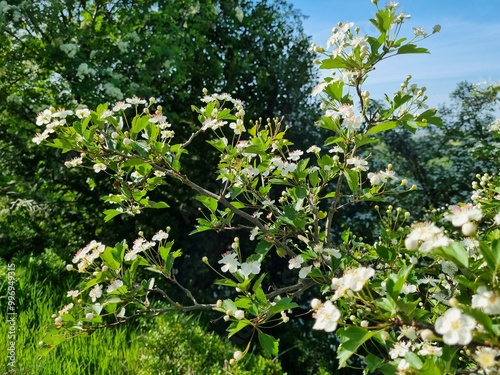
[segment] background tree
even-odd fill
[[[303,129],[313,124],[315,110],[306,98],[315,74],[312,68],[312,55],[307,50],[309,42],[302,29],[300,13],[282,0],[257,2],[242,0],[201,2],[192,0],[162,1],[82,1],[66,0],[31,3],[20,1],[3,2],[0,11],[0,42],[3,47],[0,53],[0,149],[2,172],[2,213],[0,221],[4,235],[0,239],[3,256],[41,251],[50,247],[59,251],[78,246],[95,234],[111,240],[136,232],[139,225],[130,220],[105,225],[92,215],[101,207],[99,185],[82,186],[81,179],[61,166],[59,155],[50,155],[44,150],[32,147],[33,120],[39,111],[50,104],[64,107],[74,102],[84,101],[91,106],[103,101],[115,102],[134,95],[145,98],[154,97],[163,107],[176,134],[187,134],[192,131],[196,115],[188,109],[199,100],[204,86],[212,91],[225,91],[246,99],[247,116],[285,116],[293,127]],[[179,185],[168,189],[167,199],[171,205],[184,208],[171,214],[179,224],[180,231],[191,218],[194,207]],[[203,184],[212,153],[208,145],[200,143],[207,157],[191,164]],[[140,228],[146,230],[148,225],[161,226],[168,219],[151,214]],[[95,189],[95,195],[85,199],[83,192]]]
[[[406,177],[418,186],[417,191],[396,198],[394,202],[416,213],[423,208],[439,208],[445,205],[467,200],[472,192],[471,182],[477,173],[494,172],[489,153],[475,152],[487,144],[491,144],[493,139],[489,127],[494,119],[494,112],[499,101],[496,86],[486,88],[467,82],[460,82],[450,96],[452,101],[450,105],[442,105],[439,110],[443,120],[443,126],[429,126],[413,134],[407,129],[398,129],[393,132],[387,132],[373,157],[381,166],[391,162],[400,175]]]

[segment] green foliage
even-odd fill
[[[300,13],[283,0],[257,2],[242,0],[200,2],[193,0],[181,0],[162,2],[143,0],[134,3],[110,0],[104,1],[68,1],[63,2],[11,3],[2,8],[0,23],[0,164],[3,173],[0,179],[0,256],[10,258],[14,253],[36,254],[49,247],[59,254],[67,254],[95,235],[113,242],[128,236],[130,227],[147,230],[165,219],[164,215],[153,213],[144,217],[141,223],[130,219],[106,224],[94,213],[104,211],[101,199],[106,185],[98,175],[96,181],[85,170],[77,173],[68,170],[58,162],[62,156],[33,146],[30,141],[35,131],[32,120],[40,110],[52,105],[58,108],[70,106],[76,101],[96,105],[103,99],[114,102],[128,96],[155,97],[168,113],[172,128],[178,134],[189,134],[193,129],[197,117],[188,109],[198,98],[203,88],[231,92],[246,98],[248,114],[269,117],[285,115],[300,131],[313,122],[315,110],[304,94],[310,91],[313,76],[312,53],[307,51],[310,42],[303,32]],[[156,208],[165,207],[164,201],[177,209],[166,217],[183,218],[176,229],[186,237],[188,233],[184,229],[195,210],[183,187],[174,184],[172,188],[156,197]],[[204,154],[203,158],[187,163],[198,175],[201,182],[206,182],[214,154],[202,141],[196,145]],[[118,213],[109,210],[104,216],[108,221]],[[70,153],[63,156],[69,159],[76,155]],[[137,124],[136,131],[146,124]],[[92,130],[88,128],[84,131],[89,135]]]
[[[16,342],[16,368],[11,371],[5,355],[0,364],[0,373],[5,374],[32,375],[63,375],[67,374],[84,375],[94,374],[107,375],[111,372],[115,374],[133,375],[185,374],[189,373],[218,374],[226,374],[225,361],[235,350],[233,345],[201,325],[196,317],[171,313],[153,321],[139,323],[134,327],[129,325],[74,338],[59,346],[48,355],[42,356],[39,343],[52,320],[52,315],[61,304],[66,290],[70,288],[70,282],[65,282],[55,285],[40,276],[38,269],[51,268],[37,258],[36,263],[25,263],[16,259],[16,305],[17,309],[15,338]],[[267,360],[260,356],[251,354],[236,367],[231,368],[231,374],[253,374],[257,373],[276,374],[281,373],[279,363]],[[10,328],[6,318],[0,322],[0,332],[5,339]],[[2,263],[0,267],[0,280],[7,280],[6,264]],[[0,340],[0,352],[7,353],[9,340]],[[3,296],[7,295],[6,282],[0,283],[0,292]],[[0,311],[7,311],[6,300],[4,297],[0,302]]]
[[[499,160],[495,156],[495,147],[485,148],[485,146],[494,144],[494,135],[489,131],[498,99],[495,89],[476,85],[462,81],[451,95],[453,105],[438,108],[443,121],[439,126],[431,125],[412,135],[410,130],[402,129],[384,134],[383,141],[376,149],[373,155],[375,163],[382,166],[392,161],[396,169],[419,187],[412,195],[398,197],[393,203],[411,209],[411,212],[420,212],[424,207],[436,209],[446,204],[453,204],[468,199],[472,190],[470,183],[478,173],[496,173],[494,163]]]
[[[193,316],[169,313],[152,323],[153,327],[147,334],[145,344],[148,355],[142,358],[143,363],[146,370],[138,373],[142,375],[157,375],[199,373],[210,375],[216,375],[229,373],[237,375],[250,374],[282,374],[279,362],[267,360],[258,355],[250,354],[236,366],[228,367],[227,358],[233,357],[234,347],[214,333],[209,332],[201,326],[197,317]]]

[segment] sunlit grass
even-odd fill
[[[7,351],[9,344],[8,335],[9,327],[7,312],[7,282],[5,264],[0,264],[0,309],[2,313],[0,324],[0,374],[16,375],[128,375],[199,374],[208,375],[231,374],[235,375],[266,374],[281,374],[281,364],[257,355],[250,354],[236,366],[228,366],[227,361],[237,349],[231,343],[215,334],[207,331],[195,316],[187,316],[176,313],[169,313],[151,321],[140,321],[110,329],[97,331],[88,336],[79,336],[64,342],[44,356],[40,356],[39,343],[42,339],[46,330],[54,321],[53,315],[69,300],[65,296],[65,291],[72,289],[70,281],[62,279],[58,284],[38,280],[39,273],[35,263],[28,266],[17,266],[16,270],[15,299],[17,312],[15,337],[16,341],[16,359],[14,369],[8,365]]]
[[[16,359],[14,368],[8,365],[9,361],[5,354],[0,361],[0,373],[29,375],[88,374],[102,375],[113,374],[138,374],[140,366],[139,360],[141,355],[141,341],[143,337],[133,326],[121,327],[110,330],[96,332],[88,336],[76,337],[59,346],[45,356],[39,356],[38,349],[46,328],[53,322],[52,315],[58,311],[62,305],[64,296],[59,294],[64,290],[68,283],[63,281],[57,286],[42,282],[36,280],[35,270],[18,269],[16,271],[16,288],[15,299],[17,312],[15,337],[16,343]],[[6,298],[2,298],[0,304],[3,318],[0,322],[0,353],[7,353],[9,342],[8,338],[9,324],[7,320],[7,309]],[[2,297],[6,295],[6,288],[5,284],[0,288]]]

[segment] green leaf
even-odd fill
[[[365,361],[367,365],[368,374],[376,371],[377,369],[380,373],[384,374],[391,375],[395,374],[396,370],[395,367],[390,365],[391,364],[384,363],[384,360],[370,353],[365,357]]]
[[[341,81],[332,81],[325,87],[324,92],[331,98],[336,101],[341,102],[343,97],[343,91],[344,83]],[[325,119],[329,119],[333,121],[330,117],[325,116]]]
[[[416,354],[410,351],[406,353],[405,357],[406,361],[410,364],[411,367],[417,370],[419,370],[423,367],[423,363],[420,357]]]
[[[248,320],[244,319],[245,320],[240,320],[236,322],[233,322],[227,329],[228,333],[229,332],[228,336],[229,338],[231,337],[241,330],[251,324],[250,323]]]
[[[352,193],[355,195],[359,188],[359,173],[350,169],[345,169],[343,172],[349,187]]]
[[[121,262],[120,255],[120,251],[115,248],[110,247],[106,247],[105,251],[99,255],[101,259],[105,262],[107,266],[113,270],[118,270],[120,267]]]
[[[413,44],[407,44],[402,46],[397,50],[397,54],[411,54],[426,53],[430,53],[428,49],[421,47],[417,47],[417,45]]]
[[[146,128],[146,127],[149,123],[149,118],[146,116],[139,117],[135,116],[132,122],[132,134],[137,134],[141,131]]]
[[[169,255],[171,250],[174,243],[174,241],[170,241],[163,246],[160,246],[158,250],[159,253],[161,257],[164,261],[166,261],[168,256]]]
[[[469,268],[469,259],[467,250],[458,242],[454,242],[449,245],[445,247],[442,247],[441,251],[442,251],[444,257],[449,260],[453,261],[459,268],[462,267]]]
[[[354,326],[352,327],[342,328],[337,330],[337,335],[340,339],[342,343],[339,347],[337,353],[337,358],[339,361],[338,369],[345,367],[347,364],[347,360],[354,354],[355,354],[359,347],[375,335],[379,333],[379,331],[369,331],[363,328]]]
[[[129,159],[128,159],[122,164],[124,167],[135,166],[145,164],[149,164],[141,158],[131,158]]]
[[[147,206],[150,208],[159,209],[169,208],[170,207],[167,203],[163,202],[149,202],[151,203]]]
[[[218,206],[218,203],[216,199],[214,198],[202,195],[199,195],[194,198],[200,202],[213,213],[215,214]]]
[[[265,353],[271,356],[278,356],[279,344],[278,340],[271,336],[260,331],[258,333],[258,338],[259,342]]]
[[[335,58],[331,58],[322,60],[321,65],[318,67],[321,69],[340,69],[348,67],[347,61],[339,56]]]
[[[397,125],[398,124],[394,121],[389,121],[382,123],[374,126],[369,129],[368,130],[366,133],[368,135],[386,131],[395,128]]]
[[[107,222],[114,218],[114,217],[119,215],[123,213],[123,212],[120,211],[115,209],[109,209],[104,211],[105,216],[104,221]]]

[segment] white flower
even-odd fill
[[[94,164],[93,168],[96,173],[99,173],[101,171],[107,170],[105,169],[107,168],[105,164],[101,163],[97,163],[95,164]]]
[[[368,162],[365,160],[357,156],[356,156],[352,158],[348,158],[346,162],[348,166],[349,165],[353,165],[353,168],[351,168],[352,170],[360,172],[360,171],[364,171],[368,170]]]
[[[165,123],[167,119],[166,116],[159,114],[154,114],[149,120],[150,123]]]
[[[58,313],[59,316],[62,316],[66,314],[73,308],[74,304],[72,303],[71,303],[67,305],[62,308]]]
[[[76,116],[81,119],[90,116],[91,113],[89,109],[87,108],[77,108],[75,112]]]
[[[67,43],[65,44],[61,44],[59,47],[62,51],[66,53],[66,55],[70,58],[74,58],[77,52],[79,51],[80,47],[79,45],[72,43]]]
[[[229,127],[235,131],[233,132],[237,135],[240,135],[241,133],[246,131],[243,121],[244,120],[238,119],[236,120],[238,121],[230,123]]]
[[[477,290],[477,294],[472,296],[472,307],[481,310],[485,313],[489,315],[496,315],[500,314],[500,296],[489,290],[484,286],[479,286]]]
[[[133,96],[132,98],[128,98],[124,101],[133,105],[146,104],[146,100],[138,98],[139,97]]]
[[[403,287],[402,285],[401,293],[405,294],[415,293],[417,289],[418,288],[414,285],[406,283],[404,283]]]
[[[363,116],[361,115],[355,115],[357,116],[353,116],[345,117],[342,124],[346,126],[347,128],[348,129],[353,131],[358,130],[361,126],[363,122]]]
[[[422,347],[421,348],[418,352],[417,354],[419,355],[426,356],[432,356],[441,357],[442,355],[442,348],[431,344],[429,343],[423,343]]]
[[[108,287],[106,291],[108,293],[110,293],[118,289],[122,286],[123,286],[123,281],[119,279],[118,279],[114,281],[108,286]]]
[[[499,354],[499,351],[492,348],[486,347],[481,347],[476,350],[474,357],[475,360],[482,369],[486,369],[490,367],[497,366],[498,364],[497,358]],[[489,372],[484,372],[487,373]]]
[[[101,119],[105,119],[109,117],[113,116],[113,112],[110,110],[105,110],[101,113],[100,117]]]
[[[311,95],[314,97],[321,93],[324,89],[329,83],[324,81],[316,85],[312,90]]]
[[[80,157],[76,157],[72,159],[65,162],[64,165],[69,168],[76,167],[82,164],[83,162],[81,155]]]
[[[404,358],[398,363],[397,370],[397,374],[404,374],[411,373],[411,366]]]
[[[364,267],[359,267],[347,271],[342,278],[332,278],[332,288],[336,289],[341,288],[341,289],[345,288],[349,289],[353,291],[359,291],[363,288],[365,284],[370,278],[374,276],[375,272],[374,268]]]
[[[40,126],[46,124],[47,124],[51,121],[52,115],[52,111],[49,109],[45,109],[45,110],[39,113],[36,119],[36,125]]]
[[[472,332],[476,325],[475,319],[467,315],[462,313],[462,311],[457,308],[450,308],[443,316],[438,318],[435,323],[435,328],[436,332],[442,335],[444,343],[450,345],[468,345],[472,340]]]
[[[327,301],[319,307],[313,315],[316,320],[313,329],[319,330],[323,330],[327,332],[332,332],[336,330],[338,320],[339,320],[341,315],[339,310],[333,304],[331,301]]]
[[[89,293],[90,298],[91,296],[92,302],[94,302],[99,298],[102,296],[102,287],[98,284],[94,286]]]
[[[222,271],[225,272],[229,271],[230,273],[234,273],[237,271],[238,267],[240,264],[237,258],[237,254],[233,252],[224,255],[222,259],[217,262],[224,265],[221,268]]]
[[[411,231],[405,241],[405,247],[409,250],[418,250],[424,253],[428,253],[434,248],[446,246],[451,242],[444,234],[443,230],[435,225],[434,223],[425,222],[423,223],[418,223],[412,226]]]
[[[155,170],[154,173],[155,176],[158,177],[164,177],[166,175],[165,172],[159,170]]]
[[[368,177],[372,186],[375,186],[386,183],[389,179],[393,180],[397,180],[397,177],[395,176],[395,172],[392,170],[387,169],[386,171],[380,171],[376,173],[372,173],[372,172],[368,173]]]
[[[299,255],[290,259],[289,262],[288,268],[291,269],[295,269],[300,268],[302,263],[304,262],[304,259]]]
[[[255,275],[259,274],[261,270],[261,266],[259,262],[257,261],[252,261],[250,262],[246,262],[242,264],[241,265],[241,271],[245,278],[247,278],[250,274],[254,274]]]
[[[295,150],[291,152],[290,152],[288,157],[286,158],[289,160],[294,161],[298,161],[303,153],[303,151],[299,150]]]
[[[453,277],[458,270],[458,268],[454,263],[450,261],[440,260],[439,263],[441,266],[442,272],[451,277]]]
[[[251,241],[255,240],[256,237],[259,232],[259,228],[257,227],[255,227],[251,230],[250,235],[250,239]]]
[[[457,227],[461,227],[465,224],[471,221],[479,221],[482,217],[482,210],[478,207],[474,207],[471,203],[463,206],[458,206],[454,205],[449,207],[451,212],[444,215],[445,219],[452,222],[453,226]]]
[[[116,102],[113,108],[114,113],[115,112],[118,112],[129,108],[132,106],[130,105],[132,104],[128,103],[122,101],[118,101],[120,102]]]
[[[315,145],[314,145],[310,147],[305,151],[308,153],[319,153],[321,150],[321,148]]]
[[[79,296],[80,293],[79,290],[71,290],[67,292],[67,297],[71,297],[75,298]]]
[[[160,241],[166,239],[168,239],[169,235],[168,233],[163,231],[164,230],[161,230],[157,232],[152,238],[153,241]]]
[[[389,352],[391,359],[395,359],[399,357],[405,357],[406,353],[408,352],[410,348],[411,342],[407,341],[409,342],[396,342]]]
[[[306,278],[308,275],[312,270],[312,266],[308,266],[306,267],[302,267],[299,272],[299,278],[302,279]]]
[[[49,137],[50,133],[54,132],[45,130],[43,133],[37,133],[34,138],[33,136],[32,142],[33,142],[38,145],[43,141]]]

